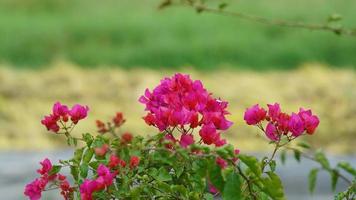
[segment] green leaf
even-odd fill
[[[241,161],[258,177],[260,177],[262,173],[260,162],[255,157],[251,156],[243,155],[244,154],[239,154],[238,156]]]
[[[222,10],[228,6],[228,4],[226,3],[220,3],[219,5],[219,9]]]
[[[210,166],[208,171],[209,177],[210,182],[212,183],[214,187],[216,187],[219,191],[223,191],[224,187],[224,180],[221,172],[221,168],[213,162],[209,164],[211,165]]]
[[[269,165],[272,172],[274,172],[276,168],[276,161],[275,160],[271,160],[273,161],[269,162]]]
[[[57,174],[61,169],[63,167],[60,165],[53,165],[52,168],[48,174],[49,174],[49,176]]]
[[[309,189],[310,193],[313,193],[315,188],[317,179],[317,175],[319,171],[319,169],[317,168],[312,169],[309,173]]]
[[[301,147],[306,149],[310,149],[310,145],[306,142],[302,141],[296,144]]]
[[[82,178],[86,178],[88,174],[88,171],[89,167],[87,163],[82,163],[84,164],[80,165],[80,175]]]
[[[268,177],[266,177],[262,178],[263,186],[264,184],[263,190],[265,193],[269,195],[272,199],[277,200],[285,200],[284,189],[281,181],[278,175],[273,172],[266,172],[268,175]]]
[[[296,160],[296,161],[300,162],[301,154],[302,153],[298,150],[294,150],[294,156]]]
[[[86,150],[83,157],[83,162],[85,163],[89,163],[92,158],[94,154],[94,150],[90,148]]]
[[[286,150],[282,150],[284,151],[281,151],[280,157],[282,165],[283,164],[285,164],[286,158]]]
[[[161,167],[158,171],[158,176],[155,177],[156,179],[163,182],[164,181],[171,181],[172,179],[172,178],[167,170],[163,167]]]
[[[86,133],[82,135],[83,138],[86,143],[88,148],[90,148],[92,143],[93,143],[94,138],[93,137],[91,134],[87,133]]]
[[[214,196],[210,193],[205,193],[204,196],[204,200],[214,200]]]
[[[316,161],[320,163],[321,164],[323,168],[328,169],[330,169],[330,165],[329,162],[326,157],[324,153],[320,150],[318,150],[315,155],[315,157]]]
[[[78,165],[80,164],[82,158],[83,152],[85,147],[77,149],[76,149],[74,153],[73,162]]]
[[[79,177],[78,176],[79,174],[78,167],[74,166],[70,166],[70,172],[72,176],[75,181],[78,181]]]
[[[333,191],[335,191],[337,183],[339,176],[338,174],[340,173],[338,171],[334,169],[334,171],[333,169],[330,173],[331,177],[331,187]]]
[[[224,188],[223,194],[223,199],[226,200],[231,200],[242,199],[241,180],[240,176],[239,175],[235,173],[231,173],[227,178]]]
[[[339,162],[337,166],[342,169],[354,176],[356,176],[356,172],[355,168],[352,167],[349,163],[345,162]]]

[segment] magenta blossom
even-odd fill
[[[148,125],[157,127],[161,131],[178,127],[180,128],[181,134],[185,134],[188,129],[200,128],[206,125],[212,126],[216,130],[226,130],[233,124],[225,118],[229,113],[227,110],[227,102],[214,98],[204,87],[200,80],[192,80],[190,76],[178,73],[171,77],[162,79],[158,86],[151,91],[146,88],[144,95],[139,98],[139,102],[143,103],[146,107],[145,110],[148,111],[147,115],[143,118]],[[207,135],[203,134],[205,138],[203,140],[207,141]]]
[[[227,161],[220,157],[217,157],[216,160],[216,164],[220,166],[222,169],[226,168],[228,164]]]
[[[269,122],[266,127],[265,135],[266,133],[266,135],[270,140],[277,141],[279,140],[278,135],[277,129],[276,128],[274,124],[270,122]]]
[[[304,124],[302,120],[299,116],[300,115],[298,115],[294,113],[292,113],[292,114],[289,121],[289,129],[292,133],[293,136],[297,137],[301,135],[304,131],[305,129]]]
[[[76,124],[78,123],[78,121],[87,117],[87,114],[89,110],[88,106],[82,106],[78,104],[77,104],[73,106],[69,113],[70,116],[73,123]]]
[[[218,141],[220,138],[220,136],[216,129],[214,125],[210,124],[206,125],[204,125],[199,132],[200,137],[201,135],[202,140],[204,143],[209,145],[214,143]]]
[[[273,120],[274,121],[278,120],[279,116],[281,112],[280,105],[277,103],[273,104],[274,105],[270,104],[267,104],[268,108],[268,114],[269,118]]]
[[[192,134],[182,134],[179,142],[181,147],[186,148],[190,145],[194,143],[194,138]]]
[[[69,110],[67,106],[66,105],[62,105],[60,102],[56,102],[53,106],[53,107],[52,111],[54,116],[58,117],[62,117],[63,121],[65,121],[65,123],[68,119]]]
[[[101,163],[98,167],[97,172],[99,177],[98,177],[97,181],[101,184],[105,185],[106,187],[110,186],[113,182],[113,180],[115,176],[115,174],[110,172],[110,169],[104,165],[102,164]]]
[[[36,179],[32,182],[26,185],[25,189],[24,194],[29,197],[30,200],[37,200],[41,199],[41,195],[45,188],[48,182],[49,181],[43,178],[38,178],[40,179]]]
[[[255,105],[247,109],[244,115],[244,119],[248,125],[255,125],[259,123],[263,120],[265,119],[266,115],[267,112],[262,108],[260,108],[258,104]]]
[[[60,128],[58,124],[57,125],[58,117],[53,115],[48,115],[50,116],[45,116],[44,119],[41,120],[41,124],[45,125],[48,131],[49,130],[50,130],[54,132],[58,132]]]
[[[318,126],[320,121],[319,122],[319,118],[315,115],[313,115],[311,110],[305,110],[302,108],[300,108],[300,110],[298,114],[303,121],[305,126],[306,132],[309,134],[313,134],[315,130]]]
[[[52,165],[51,161],[47,158],[45,159],[41,162],[40,163],[42,166],[42,168],[37,170],[38,173],[42,175],[48,174],[52,169]]]
[[[91,180],[87,179],[80,185],[80,195],[82,200],[93,200],[92,194],[96,191],[97,191],[101,188],[98,187],[98,183],[94,180]]]

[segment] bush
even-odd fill
[[[227,110],[228,102],[215,98],[204,87],[200,80],[192,81],[188,75],[177,74],[172,77],[163,79],[160,84],[152,91],[146,89],[145,94],[138,100],[145,105],[147,113],[143,118],[147,125],[156,127],[158,131],[156,135],[146,137],[134,136],[127,132],[121,133],[120,128],[126,121],[122,113],[117,113],[110,122],[105,123],[97,119],[98,134],[94,135],[85,132],[79,139],[70,135],[78,122],[86,118],[89,110],[87,106],[76,104],[70,109],[58,102],[54,104],[51,114],[44,117],[41,123],[50,131],[58,135],[64,135],[67,139],[68,145],[76,147],[73,157],[68,160],[60,160],[58,165],[53,165],[49,159],[45,159],[40,163],[42,167],[37,171],[41,177],[26,185],[24,194],[33,200],[41,198],[41,192],[58,188],[65,199],[198,199],[213,199],[217,196],[227,199],[285,199],[282,182],[275,172],[276,167],[275,154],[282,149],[282,162],[285,158],[285,151],[290,150],[294,152],[295,157],[298,161],[302,156],[314,160],[320,164],[320,168],[312,169],[310,173],[310,191],[314,190],[317,173],[321,170],[325,170],[331,174],[332,180],[332,187],[335,188],[338,178],[342,179],[350,184],[349,188],[335,197],[339,199],[352,199],[355,195],[355,181],[352,182],[340,172],[348,172],[355,177],[356,173],[349,163],[340,163],[334,169],[321,151],[317,151],[313,156],[303,153],[300,149],[310,149],[309,145],[305,143],[298,143],[298,147],[289,146],[293,141],[301,136],[314,134],[319,124],[319,118],[310,110],[300,109],[298,113],[287,114],[282,112],[279,103],[269,104],[267,110],[257,105],[247,109],[244,116],[246,123],[262,130],[269,142],[275,147],[270,157],[264,157],[261,161],[253,156],[243,154],[222,138],[222,131],[226,130],[233,124],[225,117],[229,114]],[[69,167],[74,183],[70,183],[66,176],[60,173],[61,169]]]

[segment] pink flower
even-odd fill
[[[182,134],[180,140],[180,146],[184,147],[182,148],[186,148],[190,145],[194,143],[194,138],[192,134]]]
[[[220,139],[218,140],[214,143],[216,147],[219,147],[225,145],[227,143],[225,139]]]
[[[309,134],[313,134],[315,130],[318,126],[320,122],[318,117],[316,115],[312,115],[312,111],[310,110],[305,110],[302,108],[300,108],[300,110],[298,114],[300,117],[304,122],[305,128],[307,133]]]
[[[92,194],[100,189],[97,182],[94,180],[85,179],[83,183],[80,186],[80,192],[81,200],[93,200]]]
[[[247,109],[244,116],[244,119],[248,125],[255,125],[259,123],[260,122],[265,119],[266,115],[267,112],[262,108],[260,108],[258,104],[255,105]]]
[[[53,106],[52,113],[53,111],[53,115],[59,118],[59,117],[63,117],[62,118],[65,123],[68,119],[69,110],[67,106],[66,105],[62,105],[60,102],[56,102]]]
[[[107,152],[109,148],[109,145],[108,144],[104,144],[100,147],[98,147],[94,148],[95,154],[98,156],[105,156],[105,155]]]
[[[227,161],[220,157],[217,157],[216,160],[216,164],[220,166],[222,169],[226,168],[228,164]]]
[[[122,134],[121,138],[121,142],[125,144],[131,143],[131,142],[133,139],[133,135],[131,134],[132,133],[126,132]]]
[[[277,129],[276,128],[274,124],[270,122],[269,122],[266,127],[266,129],[265,133],[268,138],[273,141],[277,141],[279,140],[278,135]]]
[[[132,156],[130,159],[130,168],[132,169],[138,166],[140,161],[140,158],[136,156]]]
[[[126,120],[124,119],[123,114],[122,112],[117,112],[114,118],[113,119],[114,124],[116,127],[120,127]]]
[[[148,125],[157,127],[161,132],[169,128],[180,127],[181,133],[185,134],[188,128],[199,128],[212,123],[216,130],[226,130],[233,124],[225,118],[229,113],[227,110],[227,102],[214,98],[203,86],[200,80],[193,80],[187,75],[177,73],[172,77],[162,79],[158,86],[154,88],[152,92],[146,88],[144,95],[139,98],[139,102],[145,104],[145,110],[148,111],[147,115],[143,118]]]
[[[97,173],[99,177],[97,180],[100,184],[98,185],[103,185],[102,184],[107,187],[111,185],[113,182],[113,178],[114,180],[115,174],[113,173],[111,173],[109,168],[102,164],[101,164],[98,166]]]
[[[289,126],[290,116],[288,114],[284,113],[280,113],[280,114],[277,121],[278,127],[278,131],[279,129],[282,133],[287,134],[289,130]]]
[[[302,120],[299,116],[300,115],[298,115],[294,113],[292,113],[292,114],[289,121],[289,129],[292,133],[293,136],[297,137],[301,135],[304,131],[305,129],[304,124]]]
[[[39,200],[41,198],[41,194],[44,190],[48,182],[46,179],[42,178],[38,179],[36,179],[32,182],[26,185],[25,189],[24,194],[29,197],[30,200]]]
[[[214,187],[210,181],[208,181],[208,189],[210,193],[215,194],[219,192],[215,186]]]
[[[72,107],[72,108],[69,112],[69,114],[73,123],[76,124],[78,123],[78,121],[87,117],[87,114],[89,110],[88,106],[82,106],[78,104],[77,104]]]
[[[44,119],[41,120],[41,124],[45,125],[48,131],[49,130],[50,130],[54,132],[58,132],[60,128],[57,123],[58,119],[58,117],[53,115],[48,115],[50,116],[45,116]]]
[[[267,104],[268,108],[268,116],[274,121],[276,121],[278,118],[281,112],[280,105],[277,103],[273,104],[274,105],[270,104]]]
[[[120,159],[116,156],[112,154],[110,157],[108,166],[112,169],[118,166],[120,161]]]
[[[47,158],[45,159],[41,162],[40,163],[42,166],[42,168],[37,170],[38,173],[42,175],[48,174],[52,169],[52,165],[51,161]]]
[[[210,124],[206,125],[203,125],[203,126],[199,132],[199,134],[201,137],[204,143],[209,145],[214,143],[221,138],[220,137],[220,136],[216,129],[214,125]]]

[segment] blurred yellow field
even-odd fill
[[[48,149],[64,147],[65,142],[47,132],[40,122],[43,115],[47,114],[55,101],[60,101],[67,104],[79,103],[88,105],[90,109],[89,118],[78,125],[75,132],[80,133],[91,131],[95,131],[95,119],[109,119],[118,111],[123,111],[128,121],[122,131],[129,131],[135,134],[150,132],[155,133],[155,129],[146,126],[141,118],[144,113],[144,106],[136,101],[146,88],[151,88],[158,83],[161,78],[172,74],[176,71],[161,71],[145,69],[126,70],[106,67],[93,69],[82,69],[67,63],[60,62],[47,69],[39,70],[16,70],[6,66],[0,67],[0,149]],[[242,121],[243,113],[248,106],[258,103],[262,104],[280,102],[285,111],[297,110],[299,106],[311,107],[321,120],[320,127],[313,137],[303,137],[316,146],[335,153],[350,153],[354,150],[356,131],[356,71],[345,69],[341,70],[332,69],[316,64],[309,64],[292,71],[271,71],[263,72],[219,70],[207,73],[183,68],[178,71],[191,74],[193,79],[201,79],[207,88],[217,96],[229,101],[230,118],[234,123],[233,127],[223,135],[239,147],[247,151],[257,151],[264,150],[266,146],[256,129],[248,126]]]

